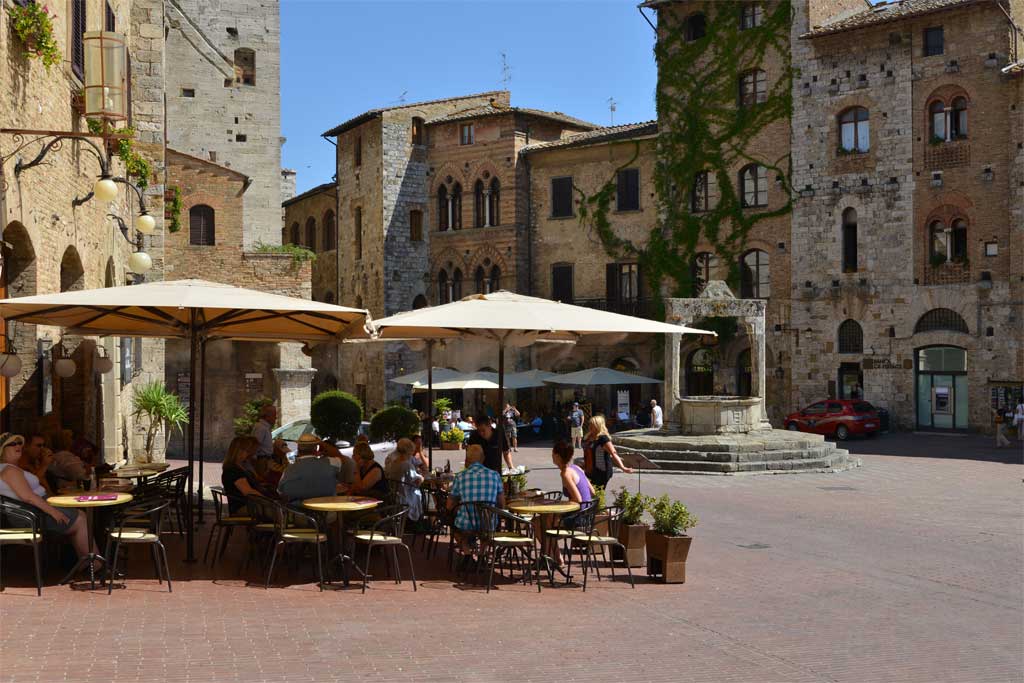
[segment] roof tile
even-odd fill
[[[595,144],[639,137],[656,135],[658,131],[657,120],[637,123],[625,124],[617,126],[603,127],[558,140],[535,143],[524,147],[521,151],[525,153],[556,148],[565,148]]]
[[[821,26],[813,27],[811,31],[804,34],[800,38],[810,38],[858,29],[896,21],[929,13],[956,8],[980,2],[990,2],[994,0],[896,0],[892,2],[878,4],[872,7]]]

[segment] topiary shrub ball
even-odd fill
[[[391,406],[377,412],[370,421],[370,437],[375,442],[390,440],[397,440],[401,438],[410,438],[419,433],[421,425],[418,415],[413,411],[402,406]]]
[[[346,392],[338,390],[324,392],[316,396],[312,402],[310,418],[316,433],[322,438],[332,439],[336,440],[341,439],[354,443],[364,411],[359,400],[354,396]]]

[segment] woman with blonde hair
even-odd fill
[[[588,432],[585,445],[584,470],[588,479],[594,487],[606,487],[613,474],[613,464],[626,473],[632,473],[634,470],[626,466],[617,453],[613,444],[603,415],[595,414],[588,422]]]
[[[251,436],[240,436],[234,438],[230,444],[222,465],[222,485],[228,498],[230,512],[234,513],[245,506],[245,496],[252,495],[262,496],[263,494],[259,491],[255,473],[246,467],[247,462],[255,453],[259,445],[258,439]]]
[[[388,493],[388,487],[384,471],[381,465],[375,461],[372,449],[368,443],[364,441],[356,442],[353,452],[353,458],[356,462],[356,471],[354,480],[350,488],[350,493],[373,497],[384,501]]]

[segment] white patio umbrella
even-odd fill
[[[293,342],[316,342],[337,341],[350,337],[367,337],[367,311],[236,287],[225,284],[192,279],[155,282],[137,285],[73,291],[0,300],[0,317],[6,321],[60,327],[79,335],[114,336],[133,336],[186,339],[190,344],[190,377],[194,378],[200,366],[200,455],[202,451],[205,410],[205,345],[207,340],[218,339]],[[191,494],[194,461],[196,401],[190,400],[188,436],[189,490]],[[187,500],[187,560],[194,560],[192,495]],[[200,488],[202,484],[202,461],[200,457]]]
[[[556,373],[534,370],[521,372],[505,374],[503,383],[499,385],[498,373],[486,371],[481,371],[454,376],[448,379],[434,382],[433,386],[434,390],[467,390],[474,389],[495,390],[501,386],[505,389],[521,389],[541,387],[545,386],[544,378],[555,377]],[[427,390],[426,383],[421,387],[413,387],[422,390]],[[436,372],[434,376],[436,381],[438,376]]]
[[[557,375],[544,381],[548,384],[587,386],[642,384],[655,384],[663,382],[660,380],[643,376],[630,374],[606,367],[597,367],[565,374]]]
[[[447,381],[457,379],[464,374],[448,368],[432,367],[430,371],[423,370],[399,376],[391,379],[390,382],[412,386],[413,390],[423,390],[427,389],[429,376],[431,372],[434,379],[440,381]]]
[[[428,367],[432,365],[433,342],[440,339],[453,338],[472,338],[495,341],[498,345],[499,358],[498,403],[503,405],[504,353],[506,346],[524,347],[539,341],[568,341],[625,333],[658,334],[716,334],[712,332],[609,312],[581,307],[503,291],[473,295],[451,303],[408,311],[384,318],[372,323],[377,339],[427,339]],[[432,397],[432,382],[428,382],[428,402]]]

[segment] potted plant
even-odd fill
[[[434,418],[438,421],[439,427],[441,431],[445,431],[448,427],[448,421],[445,416],[446,413],[450,413],[452,406],[452,400],[446,397],[439,397],[433,401]]]
[[[685,566],[692,538],[684,533],[697,524],[697,518],[690,514],[683,502],[671,501],[666,494],[658,498],[648,498],[646,507],[653,519],[653,528],[647,530],[645,535],[647,558],[647,572],[649,576],[660,576],[665,583],[685,583]]]
[[[645,553],[647,525],[642,523],[642,519],[646,506],[646,498],[639,493],[632,494],[623,486],[617,493],[614,504],[623,510],[618,531],[618,539],[625,547],[625,558],[622,557],[622,551],[613,546],[613,559],[622,560],[630,567],[643,567],[645,563]]]
[[[361,402],[354,396],[346,392],[337,390],[323,392],[315,397],[311,405],[310,420],[318,436],[328,439],[337,440],[355,441],[363,415],[363,408]]]
[[[152,462],[156,438],[162,428],[164,432],[165,446],[172,430],[176,429],[181,433],[183,425],[188,424],[188,413],[178,396],[168,391],[161,381],[152,381],[135,390],[133,398],[133,417],[145,417],[148,421],[144,445],[145,456],[135,459],[139,462]]]
[[[462,446],[465,434],[460,428],[454,426],[449,429],[441,432],[440,439],[442,446],[442,450],[460,450]]]
[[[394,405],[383,409],[374,414],[370,421],[369,429],[371,439],[377,441],[392,440],[396,441],[402,438],[410,438],[420,433],[421,425],[418,415],[408,408],[398,405]]]
[[[56,15],[50,13],[49,9],[46,5],[35,2],[20,5],[16,4],[8,10],[11,17],[13,31],[25,48],[27,57],[40,59],[47,69],[62,62],[62,54],[56,40],[53,24],[53,19]]]

